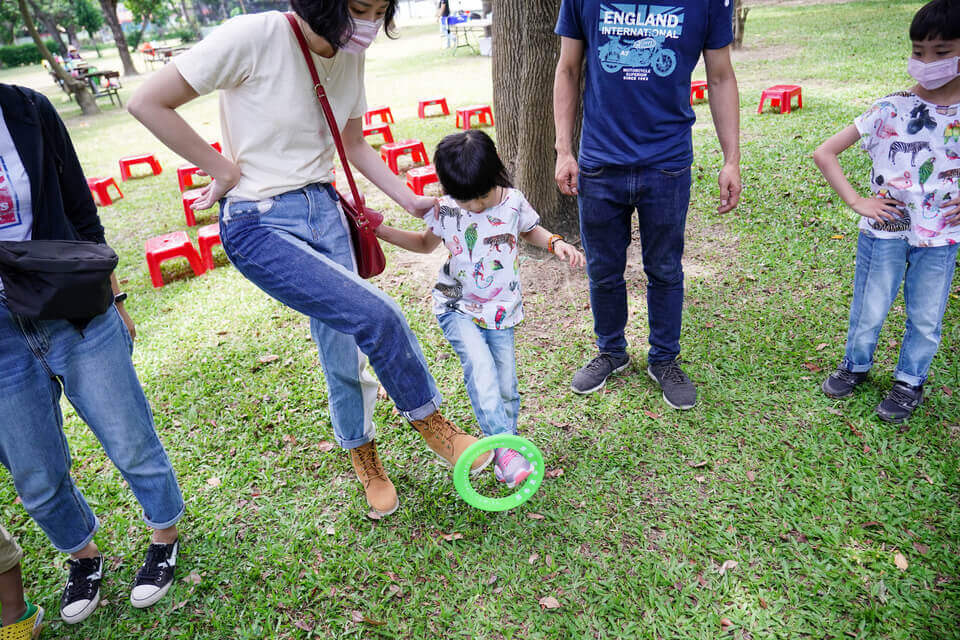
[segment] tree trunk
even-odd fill
[[[65,27],[70,44],[71,44],[79,50],[80,46],[80,42],[75,26],[69,25]]]
[[[226,0],[220,0],[219,4],[222,17],[223,21],[229,19],[229,12],[227,8]]]
[[[136,42],[141,43],[143,42],[143,36],[147,27],[148,27],[152,18],[152,14],[148,14],[143,20],[140,26]]]
[[[559,55],[560,42],[553,31],[561,0],[495,0],[493,35],[493,87],[499,152],[517,187],[539,213],[544,227],[573,239],[579,236],[578,213],[576,198],[561,194],[555,182],[555,135],[553,115],[553,74]],[[577,131],[573,140],[580,138]]]
[[[246,5],[244,0],[239,0],[239,3],[241,10],[242,13],[245,14],[247,13]]]
[[[733,23],[734,38],[732,47],[738,49],[742,48],[743,42],[745,21],[750,8],[743,7],[743,0],[735,0]]]
[[[48,63],[76,99],[84,115],[93,115],[101,113],[94,97],[90,92],[85,82],[71,76],[55,59],[43,41],[33,21],[26,4],[26,0],[18,0],[23,22],[34,41],[41,55]]]
[[[111,30],[115,42],[124,68],[123,72],[124,76],[134,76],[138,74],[133,62],[128,45],[117,15],[117,4],[116,0],[100,0],[100,3],[104,17]]]
[[[67,54],[67,47],[56,24],[56,20],[50,15],[40,9],[36,3],[30,0],[29,5],[35,15],[46,31],[50,32],[52,38],[57,42],[60,55],[65,57]]]

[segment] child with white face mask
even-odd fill
[[[877,101],[852,124],[824,142],[814,153],[814,160],[836,192],[861,217],[854,286],[845,357],[836,370],[822,384],[823,393],[832,398],[848,397],[865,380],[871,367],[879,331],[903,282],[907,321],[892,389],[876,409],[880,418],[893,423],[905,422],[923,399],[923,386],[940,340],[942,324],[960,242],[960,3],[956,0],[933,0],[917,11],[910,28],[912,51],[907,70],[918,83],[908,91],[896,92]],[[871,158],[870,187],[873,197],[862,197],[845,178],[837,156],[858,141]]]

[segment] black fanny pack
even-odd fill
[[[34,319],[65,319],[73,321],[87,321],[105,312],[114,301],[110,278],[118,262],[118,255],[108,245],[85,241],[32,240],[28,241],[0,241],[0,277],[10,311]]]

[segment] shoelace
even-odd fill
[[[676,362],[672,360],[672,362],[667,363],[660,373],[661,377],[674,384],[683,384],[688,382],[688,378]]]
[[[851,384],[856,384],[858,381],[858,377],[856,373],[849,371],[845,369],[839,369],[834,372],[834,377],[846,383]]]
[[[88,579],[90,575],[96,572],[99,567],[99,559],[84,558],[79,560],[69,560],[67,561],[70,566],[69,579],[64,591],[65,599],[70,602],[82,599],[88,599],[92,598],[95,591],[93,583]]]
[[[452,424],[447,420],[437,414],[432,414],[435,416],[431,419],[426,419],[423,421],[427,430],[440,439],[449,440],[456,434]]]
[[[375,447],[373,446],[367,448],[363,448],[357,451],[358,458],[361,466],[368,479],[378,478],[383,479],[387,479],[381,464],[380,465]]]
[[[590,371],[601,371],[606,368],[610,370],[616,368],[612,356],[606,353],[602,353],[587,364],[585,368]]]
[[[138,574],[140,581],[157,581],[164,577],[160,563],[166,561],[168,557],[167,549],[168,545],[151,544],[148,549],[147,555],[144,563]]]
[[[906,388],[905,385],[897,383],[893,386],[889,394],[889,399],[893,401],[896,404],[904,408],[908,408],[916,403],[916,395]]]

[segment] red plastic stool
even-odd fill
[[[181,193],[194,186],[193,176],[208,176],[200,168],[192,164],[185,164],[177,167],[177,176],[179,189]]]
[[[429,160],[425,150],[424,144],[420,141],[415,139],[409,139],[398,142],[385,144],[380,147],[380,153],[381,157],[384,161],[395,174],[399,174],[398,163],[398,158],[403,155],[410,154],[415,162],[423,162],[429,164]]]
[[[213,142],[209,144],[219,153],[222,153],[222,148],[220,142],[216,141]]]
[[[487,105],[477,105],[456,109],[456,128],[471,129],[471,116],[476,115],[478,119],[478,124],[488,124],[494,127],[494,123],[491,106]]]
[[[705,100],[705,93],[708,89],[707,81],[698,80],[691,82],[690,97],[690,104],[693,105],[695,99],[698,100]]]
[[[202,195],[203,189],[191,189],[182,193],[182,203],[187,226],[195,226],[196,224],[195,212],[190,205]]]
[[[439,105],[442,109],[442,115],[449,115],[449,108],[445,97],[438,97],[440,98],[435,98],[419,101],[418,106],[418,117],[422,119],[426,118],[425,112],[426,106]]]
[[[380,124],[365,126],[363,128],[363,136],[366,137],[372,135],[382,135],[383,137],[384,143],[390,143],[395,141],[389,125],[385,123],[380,123]]]
[[[116,183],[114,178],[110,177],[95,177],[93,178],[87,178],[87,184],[98,206],[108,206],[112,204],[113,200],[108,192],[108,187],[112,186],[116,190],[118,194],[116,198],[119,199],[123,198],[123,194]]]
[[[391,110],[389,106],[383,106],[371,109],[366,112],[364,116],[364,124],[368,125],[372,124],[372,116],[378,116],[383,123],[394,123],[394,119]]]
[[[152,171],[152,175],[159,175],[162,171],[161,165],[153,154],[142,154],[120,158],[119,163],[122,182],[131,178],[130,167],[139,164],[149,164]]]
[[[765,100],[769,99],[771,108],[779,106],[780,113],[790,113],[792,98],[796,95],[798,103],[796,109],[802,109],[802,91],[800,85],[775,85],[762,91],[761,100],[757,112],[758,114],[762,113]]]
[[[434,166],[428,165],[429,166],[411,168],[406,174],[407,185],[412,191],[418,195],[423,195],[425,186],[429,184],[438,182],[438,177]]]
[[[145,244],[145,254],[152,283],[155,288],[165,286],[160,269],[160,264],[167,260],[178,257],[185,257],[196,275],[204,274],[205,268],[197,251],[196,251],[185,231],[177,231],[148,239]]]
[[[199,254],[206,270],[212,270],[215,266],[213,261],[212,250],[213,245],[221,244],[219,232],[219,223],[214,223],[200,228],[198,232],[198,242]]]

